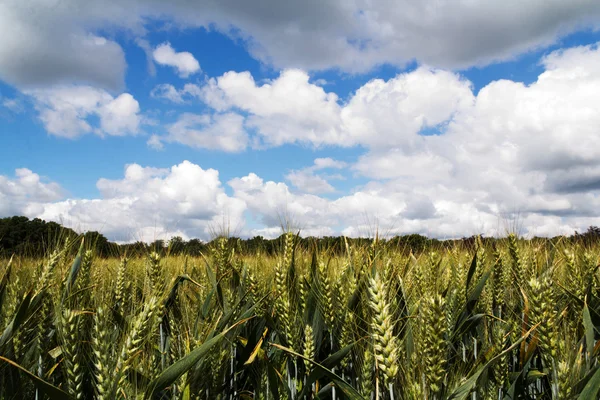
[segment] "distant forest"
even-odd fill
[[[5,258],[13,255],[31,257],[39,257],[45,255],[48,250],[83,237],[87,248],[93,249],[98,257],[106,257],[126,255],[133,256],[146,254],[150,251],[156,251],[162,254],[198,256],[213,244],[199,239],[185,240],[178,235],[166,240],[157,240],[151,243],[137,242],[125,244],[118,244],[110,241],[99,232],[89,231],[81,234],[52,221],[47,222],[40,219],[32,219],[22,216],[0,218],[0,257]],[[419,253],[427,249],[450,246],[459,244],[468,247],[474,246],[476,236],[450,240],[439,240],[416,234],[380,239],[388,245],[396,247],[407,252]],[[309,248],[318,247],[330,252],[340,253],[345,251],[346,245],[359,246],[371,243],[372,238],[318,237],[300,237],[297,243],[300,248]],[[282,246],[282,236],[274,239],[266,239],[260,236],[247,239],[232,238],[240,252],[244,254],[258,254],[274,255]],[[585,233],[579,233],[566,237],[560,236],[552,238],[532,238],[548,246],[561,240],[579,241],[587,245],[597,242],[600,238],[600,228],[591,225]],[[482,237],[483,242],[492,242],[499,239]]]

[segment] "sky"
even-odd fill
[[[388,236],[415,233],[443,239],[475,235],[500,236],[512,231],[529,237],[569,234],[600,223],[600,4],[597,0],[414,1],[360,0],[303,1],[265,0],[173,1],[137,0],[1,0],[0,11],[0,217],[18,215],[55,221],[80,231],[95,230],[118,242],[163,239],[176,235],[207,240],[224,230],[241,237],[277,237],[287,225],[304,235]]]

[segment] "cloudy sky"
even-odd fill
[[[597,0],[413,1],[407,0],[255,1],[233,0],[164,1],[148,0],[2,0],[0,10],[0,217],[18,215],[57,221],[81,231],[98,230],[114,241],[166,239],[173,235],[206,239],[226,225],[239,236],[280,235],[282,221],[288,220],[305,235],[371,235],[376,229],[386,234],[419,233],[444,239],[475,234],[500,235],[514,228],[527,235],[569,234],[600,223],[600,4]]]

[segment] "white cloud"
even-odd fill
[[[348,165],[346,162],[335,160],[329,157],[324,157],[326,158],[318,158],[314,160],[314,164],[311,168],[314,170],[318,170],[330,168],[337,169],[341,169],[347,167]]]
[[[387,81],[375,79],[360,87],[342,111],[344,126],[350,141],[370,147],[387,148],[391,147],[414,148],[420,146],[421,137],[416,134],[425,128],[435,127],[446,122],[456,113],[471,106],[474,98],[470,83],[454,73],[422,67],[411,72],[400,74]]]
[[[304,170],[300,170],[298,171],[290,171],[285,177],[291,184],[303,192],[315,194],[318,193],[325,193],[334,192],[335,188],[325,179],[321,176],[315,175],[311,172]]]
[[[382,188],[377,190],[366,188],[349,195],[332,200],[311,194],[293,193],[285,183],[270,181],[266,182],[255,174],[250,174],[244,177],[233,179],[227,183],[234,189],[234,197],[244,200],[251,214],[264,225],[263,232],[272,231],[276,233],[282,223],[282,219],[289,218],[296,229],[301,229],[302,235],[309,235],[313,232],[320,232],[324,235],[341,234],[356,236],[373,234],[377,229],[381,229],[380,233],[393,232],[403,232],[406,228],[400,215],[406,207],[403,194],[386,190]]]
[[[506,80],[492,82],[475,95],[470,91],[470,85],[452,74],[423,70],[384,82],[366,85],[377,90],[361,90],[342,107],[350,121],[358,108],[369,121],[371,137],[356,135],[368,150],[352,168],[357,172],[373,180],[352,194],[329,200],[301,193],[331,190],[326,179],[319,180],[315,169],[319,162],[329,166],[331,162],[316,161],[314,166],[290,173],[288,180],[302,191],[295,193],[282,183],[265,182],[252,175],[230,182],[237,196],[244,199],[255,214],[265,213],[260,218],[269,228],[277,227],[276,210],[292,210],[303,227],[329,226],[347,234],[364,234],[373,230],[373,221],[389,232],[409,233],[417,232],[439,237],[457,237],[474,234],[505,234],[514,218],[520,218],[525,233],[543,235],[569,233],[599,222],[596,210],[600,203],[600,107],[600,49],[596,46],[583,46],[549,54],[543,61],[545,70],[531,86]],[[443,125],[439,135],[419,136],[424,121]],[[424,93],[409,88],[414,77],[414,87],[419,87],[417,78],[423,82]],[[431,102],[446,99],[430,109],[427,102],[430,96]],[[362,107],[353,108],[358,98]],[[405,127],[395,134],[394,127]],[[362,130],[349,128],[348,133]]]
[[[597,46],[584,46],[550,53],[542,61],[545,70],[531,85],[505,80],[491,82],[474,95],[470,83],[456,74],[424,67],[386,81],[376,80],[365,84],[344,104],[309,82],[307,75],[299,71],[286,71],[273,81],[258,86],[248,73],[228,73],[200,88],[200,97],[218,110],[243,111],[266,144],[309,143],[316,145],[361,145],[367,150],[351,167],[354,172],[373,180],[351,194],[332,200],[313,195],[335,190],[321,169],[347,166],[334,160],[316,159],[313,166],[289,172],[286,178],[296,190],[280,182],[265,182],[254,174],[230,181],[235,193],[268,229],[279,227],[282,214],[293,214],[306,229],[332,228],[337,232],[356,234],[368,232],[374,220],[391,232],[416,232],[443,237],[453,237],[481,233],[491,234],[504,233],[508,219],[521,215],[523,226],[532,234],[554,234],[583,229],[598,222],[595,211],[600,203],[600,118],[600,51]],[[439,135],[423,136],[418,133],[427,126],[439,129]]]
[[[344,168],[348,165],[344,162],[340,161],[328,157],[326,158],[316,158],[313,165],[299,170],[293,170],[286,174],[285,178],[295,187],[302,192],[314,194],[335,192],[335,188],[328,182],[328,179],[344,179],[340,176],[329,176],[316,174],[317,172],[326,169],[339,169]]]
[[[188,102],[192,98],[197,98],[202,96],[203,90],[200,86],[190,83],[186,83],[182,89],[178,90],[171,84],[160,84],[153,88],[150,94],[152,98],[165,99],[177,104],[182,104]]]
[[[39,111],[39,116],[48,133],[61,137],[74,138],[93,131],[99,134],[118,135],[137,134],[141,120],[139,104],[130,93],[124,93],[115,98],[104,90],[87,86],[65,85],[50,88],[27,91],[26,94],[32,96]],[[99,126],[94,128],[88,119],[93,116],[99,117]]]
[[[105,104],[97,111],[100,118],[100,127],[102,131],[112,135],[136,134],[141,121],[139,104],[130,93],[125,93],[120,95],[116,98]]]
[[[227,182],[233,190],[233,196],[227,195],[217,172],[185,161],[170,168],[151,168],[133,164],[126,166],[123,179],[98,179],[99,198],[61,200],[63,193],[58,184],[41,182],[39,176],[28,170],[18,170],[16,179],[0,177],[0,215],[22,214],[60,222],[79,230],[98,230],[113,240],[123,241],[165,239],[175,234],[190,237],[210,238],[211,232],[221,228],[224,220],[243,236],[258,234],[271,237],[279,235],[281,225],[289,222],[304,235],[332,235],[341,233],[351,236],[408,234],[416,232],[436,237],[451,238],[479,233],[504,235],[511,222],[487,206],[485,190],[444,186],[430,187],[428,181],[417,187],[398,180],[383,182],[371,182],[354,193],[331,199],[304,193],[293,193],[285,183],[264,180],[253,173]],[[571,234],[575,230],[583,230],[590,224],[600,225],[600,220],[595,212],[600,202],[592,193],[575,198],[536,196],[529,199],[530,206],[538,207],[538,211],[529,210],[521,214],[521,224],[529,235]],[[589,214],[573,213],[581,205],[588,207]],[[245,215],[246,211],[258,225],[250,227]]]
[[[173,142],[192,147],[217,150],[221,150],[227,152],[239,152],[245,149],[248,143],[248,137],[243,125],[244,118],[238,114],[232,113],[216,114],[212,115],[208,114],[198,114],[184,113],[179,116],[177,121],[168,127],[168,133],[153,140],[153,142]]]
[[[600,88],[600,50],[595,46],[585,46],[552,53],[542,60],[546,69],[532,85],[505,80],[492,82],[474,94],[469,83],[456,74],[424,67],[386,81],[374,80],[361,87],[346,104],[340,105],[336,97],[309,83],[308,76],[300,71],[284,71],[279,78],[258,87],[248,73],[228,73],[204,86],[202,98],[218,110],[240,109],[249,114],[246,122],[267,144],[310,143],[316,146],[327,144],[341,146],[360,144],[369,150],[353,168],[362,174],[375,179],[396,179],[418,185],[421,181],[433,186],[451,184],[456,187],[477,189],[483,185],[488,192],[485,197],[493,202],[511,201],[510,205],[489,207],[504,211],[514,208],[544,212],[544,205],[528,203],[535,195],[549,191],[581,191],[600,187],[596,169],[600,137],[597,133],[600,122],[598,109]],[[293,171],[287,179],[308,191],[332,191],[326,181],[305,172]],[[422,136],[418,132],[429,127],[438,128],[440,135]]]
[[[218,171],[211,169],[203,169],[197,165],[185,161],[168,169],[148,168],[133,163],[125,168],[125,176],[118,180],[101,179],[96,183],[102,198],[94,199],[71,199],[43,204],[40,210],[30,215],[50,220],[66,221],[70,226],[83,230],[97,230],[114,240],[122,241],[168,239],[171,235],[178,234],[188,237],[210,238],[211,229],[219,229],[225,215],[233,227],[240,225],[245,207],[243,201],[227,196],[219,180]]]
[[[0,96],[1,105],[5,108],[16,114],[22,113],[24,111],[24,107],[21,100],[17,98],[2,98],[2,96]]]
[[[407,152],[397,148],[393,148],[385,150],[371,151],[366,154],[361,156],[353,168],[364,176],[375,179],[380,179],[401,178],[417,182],[427,179],[441,181],[449,181],[452,177],[454,166],[450,161],[435,152],[422,149],[419,149],[415,152]],[[426,148],[426,143],[422,145]]]
[[[439,137],[439,141],[448,140],[463,144],[458,153],[465,160],[473,162],[487,159],[489,164],[500,166],[514,165],[523,172],[545,172],[551,181],[554,171],[585,167],[596,164],[599,154],[600,137],[598,133],[600,118],[598,106],[600,98],[600,49],[596,46],[584,46],[550,54],[544,61],[546,69],[533,84],[527,86],[509,81],[493,82],[481,90],[473,107],[458,115],[449,125],[448,134]],[[476,135],[478,141],[466,140],[470,135]]]
[[[0,4],[0,79],[20,87],[78,83],[118,90],[123,86],[126,64],[122,48],[115,40],[100,36],[97,32],[126,32],[137,38],[137,44],[148,52],[149,46],[145,37],[148,26],[162,23],[172,29],[204,28],[215,29],[241,41],[254,57],[276,68],[301,68],[307,70],[339,69],[351,72],[362,72],[385,63],[401,66],[413,60],[426,64],[446,68],[460,68],[510,59],[519,54],[554,43],[558,38],[576,30],[587,27],[597,28],[600,14],[600,3],[594,0],[533,0],[525,2],[514,0],[496,2],[481,0],[465,2],[413,1],[408,0],[371,2],[335,0],[326,4],[312,0],[299,4],[287,1],[266,1],[259,6],[238,2],[174,1],[167,4],[155,0],[87,1],[64,0],[57,4],[40,0],[22,2],[10,0]],[[201,69],[194,57],[186,52],[177,53],[166,45],[159,47],[158,62],[176,67],[183,77]]]
[[[73,2],[50,3],[43,1],[23,2],[10,0],[0,3],[0,36],[2,40],[0,44],[0,79],[21,88],[44,87],[48,85],[79,83],[93,84],[113,90],[119,90],[123,85],[126,66],[125,57],[122,49],[116,42],[94,34],[93,26],[103,22],[98,21],[110,15],[112,8],[108,5],[102,13],[98,5],[84,5]]]
[[[37,174],[26,168],[19,168],[15,170],[15,177],[12,178],[0,175],[0,215],[5,216],[20,215],[29,214],[33,212],[39,212],[41,204],[58,200],[62,197],[64,193],[62,188],[57,183],[51,182],[47,182]]]
[[[316,159],[311,167],[289,172],[287,178],[296,191],[283,182],[265,181],[254,173],[228,181],[235,194],[227,197],[216,172],[187,162],[167,170],[129,166],[122,180],[100,180],[97,185],[102,195],[100,199],[40,200],[35,188],[28,192],[18,178],[3,178],[1,188],[6,212],[70,220],[99,229],[103,223],[110,236],[124,238],[131,225],[147,236],[153,227],[160,232],[175,230],[192,236],[205,231],[221,209],[230,207],[240,222],[245,209],[262,225],[243,232],[276,233],[283,216],[291,216],[304,232],[330,232],[356,235],[372,232],[378,225],[383,233],[422,233],[439,237],[503,233],[508,220],[520,213],[522,224],[529,233],[549,235],[572,232],[600,222],[597,213],[600,202],[600,51],[597,46],[583,46],[551,53],[542,60],[544,71],[531,85],[503,79],[489,83],[475,95],[470,84],[457,74],[424,66],[387,80],[373,80],[362,87],[345,102],[310,82],[309,75],[299,70],[284,70],[278,78],[259,85],[249,73],[230,72],[201,86],[191,85],[175,91],[183,99],[198,97],[215,109],[211,114],[181,114],[162,136],[153,135],[147,143],[156,148],[168,143],[233,152],[242,151],[251,144],[275,146],[287,143],[304,143],[316,146],[361,146],[366,150],[353,166],[328,158]],[[116,134],[133,131],[139,124],[139,105],[128,93],[115,98],[106,91],[86,86],[62,86],[28,92],[36,99],[40,115],[50,133],[71,137],[94,131]],[[315,195],[334,190],[323,170],[348,168],[372,181],[334,199]],[[208,198],[196,197],[180,188],[208,186]],[[440,135],[426,136],[418,135],[423,128],[438,128]],[[100,118],[97,128],[91,125],[93,116]],[[38,176],[30,171],[23,175]]]
[[[234,189],[234,197],[244,201],[249,211],[260,220],[262,224],[270,228],[282,226],[282,219],[290,217],[303,229],[316,229],[322,227],[334,227],[335,215],[329,211],[329,201],[320,197],[309,194],[293,194],[285,183],[271,181],[265,182],[253,172],[246,176],[232,179],[227,183]]]
[[[147,145],[155,150],[163,150],[164,146],[159,135],[155,134],[151,135],[147,142]]]
[[[176,69],[180,77],[185,78],[189,77],[190,75],[200,71],[200,65],[193,55],[188,52],[176,52],[171,46],[169,42],[159,45],[153,52],[154,61],[161,65],[171,66]]]
[[[173,85],[169,84],[160,84],[153,88],[150,94],[154,98],[162,98],[170,101],[174,103],[178,103],[179,104],[184,102],[182,95]]]
[[[388,80],[375,79],[362,86],[343,104],[336,95],[310,83],[308,74],[299,70],[284,70],[278,78],[259,85],[248,72],[229,72],[200,86],[189,84],[180,90],[168,88],[175,102],[184,96],[197,97],[218,112],[238,113],[247,131],[253,132],[253,147],[279,146],[285,144],[309,144],[316,147],[333,146],[347,147],[359,145],[370,150],[356,169],[376,178],[389,178],[410,174],[411,166],[417,166],[434,174],[443,174],[449,169],[446,154],[455,146],[462,157],[474,159],[498,140],[504,141],[495,149],[507,164],[515,160],[515,151],[528,151],[528,157],[517,157],[528,161],[531,167],[569,162],[572,157],[588,162],[594,159],[597,135],[594,135],[596,94],[591,88],[595,83],[600,56],[596,47],[588,46],[549,54],[542,62],[546,69],[535,84],[528,86],[508,80],[495,81],[482,88],[477,95],[473,94],[471,83],[455,73],[423,66]],[[534,141],[526,142],[522,134],[530,130],[536,134],[554,135],[549,155],[533,151],[539,145]],[[582,140],[572,141],[560,132],[577,126],[573,133]],[[418,133],[425,129],[438,131],[439,135],[423,136]],[[564,153],[570,146],[578,146],[568,154]],[[524,149],[525,145],[534,147],[530,150]],[[476,136],[478,141],[468,140]]]
[[[295,227],[301,229],[304,236],[314,232],[342,234],[352,236],[366,236],[375,234],[388,235],[418,233],[440,238],[456,238],[475,234],[504,235],[511,229],[513,218],[519,218],[524,229],[520,233],[532,235],[544,235],[571,234],[576,230],[581,231],[590,225],[600,223],[600,219],[594,215],[562,215],[569,202],[559,199],[548,202],[538,197],[531,200],[544,208],[545,212],[525,211],[518,216],[494,211],[481,206],[476,197],[482,195],[471,191],[445,187],[440,188],[414,187],[397,182],[379,183],[374,182],[354,193],[331,200],[309,194],[293,193],[284,183],[265,182],[253,173],[241,178],[234,179],[228,183],[234,190],[234,196],[245,201],[251,213],[264,227],[251,232],[255,234],[278,234],[283,218],[289,216]],[[590,208],[600,205],[598,201],[589,197],[582,201],[592,201]],[[554,207],[554,213],[548,213],[549,206]]]
[[[250,128],[255,129],[263,141],[270,146],[277,146],[287,143],[310,143],[314,145],[330,144],[336,142],[340,143],[340,136],[335,127],[340,121],[340,108],[336,93],[327,93],[320,87],[309,83],[309,77],[306,72],[298,70],[284,70],[276,80],[258,86],[249,72],[228,72],[216,79],[212,79],[201,89],[201,97],[209,105],[218,110],[238,109],[249,113],[246,123]]]
[[[337,95],[309,82],[308,74],[299,70],[284,70],[278,78],[258,86],[249,72],[228,72],[216,79],[212,79],[205,85],[197,90],[200,98],[207,104],[217,110],[240,110],[248,114],[246,125],[256,131],[261,143],[267,146],[278,146],[288,143],[306,143],[316,146],[334,145],[346,147],[360,145],[367,147],[378,147],[403,146],[408,148],[418,146],[422,139],[417,134],[422,128],[435,127],[448,121],[456,113],[471,106],[474,100],[470,83],[454,73],[419,66],[415,71],[401,74],[387,81],[375,79],[360,87],[345,105],[340,103]]]
[[[145,39],[138,37],[135,42],[144,52],[146,56],[147,67],[148,73],[152,76],[156,76],[156,68],[153,59],[153,50],[149,42]]]
[[[279,67],[293,66],[312,70],[336,67],[349,71],[364,71],[375,65],[387,63],[402,65],[414,59],[426,64],[449,68],[459,68],[509,59],[520,53],[552,43],[558,37],[583,26],[597,26],[600,5],[592,0],[578,0],[573,2],[536,0],[525,3],[515,0],[498,2],[482,1],[459,2],[419,1],[402,1],[356,2],[334,1],[325,5],[315,2],[304,3],[301,7],[284,3],[279,5],[271,4],[263,8],[270,11],[269,18],[262,14],[263,9],[250,10],[238,17],[235,23],[250,40],[250,51],[258,58]]]
[[[544,222],[543,232],[561,232],[567,227],[580,230],[592,223],[600,186],[600,137],[598,133],[600,126],[600,75],[599,70],[600,50],[594,45],[552,53],[542,61],[546,69],[530,86],[506,80],[493,82],[482,89],[468,106],[458,110],[448,122],[444,134],[419,138],[419,145],[408,150],[400,146],[374,150],[362,156],[354,168],[362,174],[375,179],[391,179],[380,186],[391,192],[418,191],[431,200],[436,210],[434,219],[442,231],[451,234],[450,226],[441,222],[460,212],[468,213],[470,217],[457,219],[453,228],[457,231],[477,230],[477,220],[481,231],[493,231],[498,219],[516,213],[523,215],[526,229],[534,231],[533,221],[540,221],[540,216],[547,216],[552,225]],[[429,222],[417,221],[426,227]]]

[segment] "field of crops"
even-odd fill
[[[415,255],[377,241],[364,248],[347,247],[341,252],[295,248],[295,235],[288,233],[277,257],[240,255],[231,241],[217,240],[211,251],[199,257],[171,257],[150,253],[145,258],[98,259],[82,245],[76,258],[78,242],[60,246],[41,260],[15,258],[2,261],[0,273],[0,399],[128,399],[141,398],[172,399],[474,399],[597,399],[600,387],[599,349],[600,315],[598,248],[569,241],[554,243],[521,240],[513,236],[486,244],[479,240],[471,247],[438,248]]]

